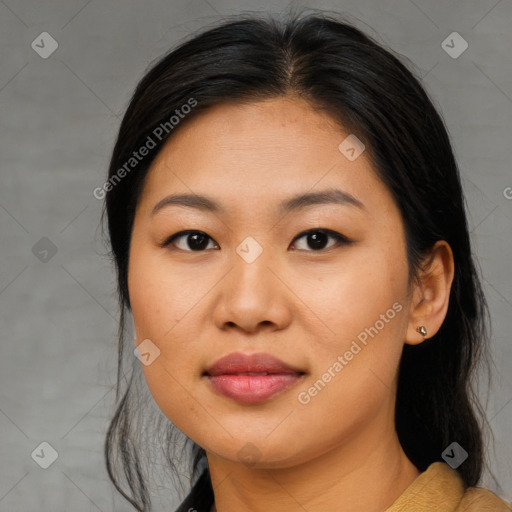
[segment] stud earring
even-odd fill
[[[427,334],[427,330],[425,326],[420,326],[416,329],[424,338]]]

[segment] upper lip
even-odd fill
[[[261,353],[257,353],[248,355],[239,352],[230,354],[219,359],[212,365],[205,370],[205,375],[214,376],[229,374],[257,373],[280,374],[288,374],[297,373],[304,374],[305,372],[291,365],[285,363],[279,359],[269,354]]]

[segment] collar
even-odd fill
[[[454,512],[461,501],[465,491],[465,487],[462,479],[457,471],[451,468],[448,464],[441,462],[434,462],[412,482],[410,486],[401,494],[385,512],[406,512],[412,510],[415,512]]]

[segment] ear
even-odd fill
[[[448,309],[450,292],[454,274],[454,267],[453,254],[450,246],[445,240],[437,241],[423,262],[418,278],[418,282],[413,283],[412,300],[411,307],[409,311],[409,320],[405,340],[406,344],[416,345],[437,333],[443,323]],[[423,325],[427,331],[426,337],[421,334],[416,329]]]

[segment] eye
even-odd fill
[[[162,248],[172,244],[179,249],[186,251],[196,251],[194,252],[202,251],[209,248],[208,243],[209,240],[213,242],[213,239],[203,232],[196,230],[185,230],[187,231],[182,231],[175,234],[166,239],[161,245]],[[179,241],[179,243],[175,243],[175,241]],[[217,244],[214,248],[218,248]]]
[[[334,231],[323,229],[312,229],[297,235],[292,242],[292,243],[305,237],[306,244],[313,248],[313,251],[308,252],[316,252],[330,248],[336,245],[349,244],[353,242],[343,235]],[[327,245],[329,238],[335,241],[331,245]],[[298,250],[308,250],[299,247]]]

